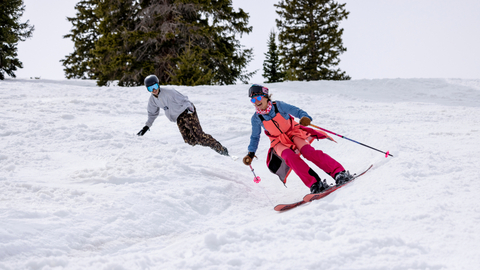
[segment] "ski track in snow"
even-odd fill
[[[0,84],[0,269],[476,269],[480,263],[480,209],[478,196],[480,189],[479,152],[480,146],[480,80],[442,79],[398,79],[303,82],[267,84],[275,100],[281,100],[302,108],[314,118],[313,123],[354,140],[391,153],[393,158],[335,136],[336,144],[326,140],[316,141],[312,145],[335,158],[352,172],[359,172],[373,162],[374,168],[354,183],[325,198],[282,213],[273,211],[274,204],[298,201],[309,191],[294,173],[289,176],[286,189],[264,164],[270,141],[263,134],[253,167],[263,181],[255,185],[250,169],[242,163],[250,137],[250,119],[254,110],[247,96],[248,85],[219,86],[173,87],[188,96],[197,108],[202,128],[227,147],[236,160],[219,155],[207,147],[185,145],[175,123],[171,123],[162,113],[144,137],[135,136],[147,120],[146,107],[149,94],[143,87],[96,87],[94,81],[7,79]],[[320,177],[333,181],[313,165]]]

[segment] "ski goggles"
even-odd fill
[[[252,103],[255,103],[257,101],[261,101],[261,100],[263,96],[264,95],[260,95],[253,97],[251,100]]]
[[[150,92],[154,92],[152,91],[155,90],[159,89],[159,85],[156,83],[150,86],[147,86],[147,90]]]

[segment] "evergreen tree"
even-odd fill
[[[294,69],[292,68],[290,68],[285,71],[285,75],[284,79],[287,81],[297,81],[299,80]]]
[[[264,73],[261,75],[268,80],[264,83],[269,83],[280,82],[284,80],[285,74],[282,72],[276,42],[276,33],[272,30],[270,33],[269,39],[267,44],[269,49],[267,53],[265,53],[266,59],[264,60],[263,67]]]
[[[197,0],[195,17],[187,20],[198,38],[193,40],[194,44],[206,50],[206,54],[201,58],[205,63],[214,73],[214,82],[221,84],[235,84],[238,79],[247,85],[248,79],[254,75],[256,71],[248,73],[244,72],[245,66],[252,60],[253,54],[252,48],[243,50],[241,44],[236,38],[237,34],[241,35],[250,33],[253,27],[248,27],[248,14],[241,9],[236,13],[233,9],[231,0],[219,0],[215,1],[207,0]],[[183,2],[193,2],[190,0],[183,0]]]
[[[140,44],[136,38],[143,35],[135,30],[141,8],[140,1],[130,0],[104,0],[98,2],[95,12],[101,19],[97,27],[99,36],[92,51],[94,58],[89,62],[94,69],[98,85],[108,85],[110,81],[118,81],[119,86],[135,86],[143,84],[144,77],[140,74],[142,65],[135,56],[135,50]]]
[[[99,35],[96,25],[98,25],[100,20],[96,14],[95,11],[98,0],[83,0],[76,4],[75,9],[77,10],[76,17],[70,18],[66,18],[71,22],[73,26],[70,34],[65,35],[64,38],[69,38],[73,41],[75,49],[73,53],[67,55],[65,59],[59,61],[63,63],[66,78],[70,79],[74,78],[78,79],[97,78],[96,74],[90,61],[94,61],[93,50],[98,39]]]
[[[25,5],[23,4],[23,0],[1,0],[0,5],[0,76],[0,80],[4,80],[4,73],[11,77],[15,78],[16,76],[14,72],[19,68],[23,68],[23,64],[17,57],[17,46],[19,41],[24,41],[28,38],[31,37],[35,27],[29,25],[29,20],[22,24],[19,20],[25,9]]]
[[[343,29],[338,28],[340,21],[347,18],[349,13],[345,9],[345,4],[340,4],[333,0],[281,0],[276,6],[276,11],[280,18],[276,20],[277,26],[279,30],[279,38],[280,44],[279,48],[282,62],[289,73],[289,77],[299,78],[297,80],[347,80],[351,78],[339,69],[333,69],[340,63],[338,56],[347,50],[343,47],[342,40]]]
[[[85,26],[92,22],[95,29],[89,29],[94,42],[82,47],[81,43],[76,44],[76,52],[64,59],[65,72],[76,76],[87,67],[89,78],[96,79],[98,85],[105,85],[114,80],[118,80],[120,85],[126,86],[143,84],[143,77],[155,73],[162,83],[171,83],[173,74],[177,81],[185,81],[180,76],[186,72],[174,69],[186,68],[185,62],[181,63],[193,53],[198,59],[199,67],[205,70],[204,74],[214,75],[208,83],[204,81],[205,77],[201,80],[203,84],[232,84],[239,80],[245,81],[254,74],[243,72],[246,66],[252,59],[252,50],[243,50],[235,35],[251,32],[251,27],[247,26],[249,17],[244,11],[234,12],[230,0],[219,0],[215,1],[203,0],[83,0],[92,5],[92,14],[86,11],[78,13],[76,18],[70,18],[72,22],[80,21],[80,24],[75,25],[71,35],[65,37],[76,37],[75,30],[85,34],[85,30],[78,27]],[[82,58],[73,55],[83,51]],[[84,15],[89,16],[90,20],[82,19]],[[80,35],[79,41],[85,37]]]
[[[192,49],[190,43],[184,53],[179,57],[179,61],[177,61],[177,65],[175,68],[171,68],[172,72],[168,72],[171,78],[170,84],[177,85],[185,85],[189,86],[202,85],[209,85],[214,84],[213,80],[215,75],[211,69],[210,70],[202,63],[201,58],[201,52],[197,52]]]

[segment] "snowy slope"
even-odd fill
[[[161,115],[143,138],[135,136],[146,122],[146,105],[149,94],[144,88],[98,87],[91,81],[62,80],[58,81],[16,79],[0,81],[0,269],[477,269],[480,264],[480,169],[480,80],[417,79],[356,80],[341,82],[292,82],[267,85],[275,98],[305,109],[314,119],[312,123],[392,154],[392,158],[338,137],[337,144],[324,140],[314,142],[313,146],[324,151],[342,163],[350,172],[358,172],[373,162],[374,168],[359,180],[326,198],[283,213],[273,211],[274,204],[298,201],[309,191],[295,174],[290,175],[286,188],[266,168],[265,161],[269,140],[263,135],[253,168],[263,181],[255,185],[250,169],[242,163],[250,137],[250,118],[254,110],[246,95],[248,85],[222,86],[174,87],[195,102],[203,129],[227,147],[236,160],[219,155],[207,147],[185,145],[176,125]],[[332,182],[325,174],[317,169],[318,174]]]

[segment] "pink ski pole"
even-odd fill
[[[351,141],[361,145],[377,151],[382,153],[385,154],[385,157],[392,156],[392,157],[394,156],[390,154],[389,151],[385,152],[382,151],[372,147],[356,141],[348,138],[344,136],[338,134],[325,129],[312,124],[309,125],[312,126],[316,128],[332,134],[340,137]]]
[[[250,165],[249,165],[254,176],[254,180],[252,180],[256,183],[258,183],[262,180],[261,179],[258,175],[257,177],[252,166]]]

